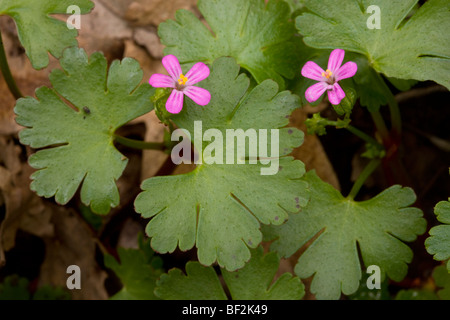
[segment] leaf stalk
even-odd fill
[[[13,77],[7,61],[7,58],[2,38],[1,31],[0,32],[0,69],[7,84],[10,91],[13,95],[16,100],[23,97],[23,96],[16,83]]]

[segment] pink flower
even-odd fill
[[[156,88],[174,88],[166,103],[166,108],[168,112],[175,114],[179,113],[182,109],[184,96],[185,95],[192,99],[196,104],[204,106],[210,103],[211,96],[208,90],[194,86],[193,85],[205,79],[209,76],[210,72],[209,68],[205,64],[200,62],[195,64],[186,75],[183,75],[179,60],[173,55],[167,55],[162,60],[163,65],[168,72],[170,76],[159,74],[153,74],[149,80],[149,84]]]
[[[341,49],[336,49],[331,52],[329,59],[327,71],[325,71],[313,61],[308,61],[303,67],[301,73],[304,77],[315,80],[319,82],[311,86],[306,90],[305,95],[308,102],[313,102],[320,98],[321,95],[327,90],[330,103],[337,106],[345,96],[345,93],[338,83],[340,80],[352,77],[357,73],[357,64],[354,62],[348,62],[341,66],[345,55],[345,51]]]

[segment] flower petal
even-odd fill
[[[345,93],[340,86],[336,83],[335,83],[330,91],[329,89],[328,92],[328,98],[331,104],[335,105],[339,105],[341,101],[345,96]]]
[[[205,79],[210,75],[210,71],[209,67],[205,64],[201,62],[200,62],[198,63],[197,63],[190,69],[186,75],[188,79],[188,85],[193,85]]]
[[[182,110],[183,106],[183,96],[184,98],[183,92],[174,89],[168,99],[166,103],[166,108],[168,112],[175,114],[179,113]]]
[[[340,81],[340,80],[352,77],[356,74],[358,68],[356,63],[351,61],[350,61],[346,63],[336,72],[335,77],[335,81]]]
[[[338,83],[336,83],[333,85],[334,87],[333,89],[336,91],[337,97],[338,98],[341,100],[346,96],[344,91]]]
[[[341,49],[336,49],[331,52],[328,63],[328,69],[334,74],[336,73],[341,66],[345,55],[345,51]]]
[[[326,72],[325,71],[313,61],[308,61],[303,67],[301,71],[302,76],[311,79],[318,81],[322,81],[323,79],[322,73]]]
[[[211,99],[211,95],[209,91],[205,89],[198,87],[193,86],[189,86],[182,92],[187,96],[193,100],[193,101],[199,105],[204,106],[208,105]]]
[[[166,75],[158,74],[154,74],[150,77],[149,82],[149,84],[154,87],[157,88],[175,88],[175,84],[174,80],[170,77]]]
[[[179,62],[175,55],[167,55],[162,59],[162,63],[165,68],[174,81],[178,81],[179,78],[182,73],[182,70]]]
[[[322,82],[320,82],[311,86],[306,90],[305,95],[306,100],[311,103],[319,99],[323,93],[324,93],[327,88],[327,87],[326,83]]]

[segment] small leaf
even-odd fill
[[[181,270],[176,268],[169,270],[168,274],[163,274],[158,281],[155,294],[162,299],[167,300],[226,300],[227,298],[224,292],[219,279],[213,267],[206,267],[197,262],[191,261],[185,265],[186,275],[183,275]]]
[[[36,90],[37,99],[30,97],[19,99],[15,108],[17,116],[16,121],[25,128],[19,135],[21,143],[38,149],[47,148],[32,155],[29,160],[30,165],[37,170],[32,176],[31,189],[41,196],[50,197],[54,196],[58,203],[65,204],[70,200],[81,184],[81,200],[86,205],[90,205],[94,212],[104,214],[119,203],[119,193],[115,182],[121,175],[128,161],[113,145],[113,137],[115,130],[130,121],[152,110],[150,98],[154,90],[147,84],[139,85],[144,75],[137,61],[129,58],[112,62],[108,73],[106,57],[99,53],[94,53],[89,59],[83,49],[71,48],[66,50],[60,62],[63,70],[53,70],[49,78],[55,89],[43,87]],[[62,98],[68,101],[75,109],[71,108]]]
[[[32,296],[29,289],[30,284],[28,279],[19,276],[14,274],[6,277],[0,285],[0,300],[69,300],[71,299],[71,294],[65,289],[61,287],[55,287],[48,285],[39,286]]]
[[[436,267],[433,272],[433,276],[436,286],[443,289],[438,290],[437,294],[441,300],[450,300],[450,274],[448,270],[444,265],[439,265],[441,266]]]
[[[272,283],[279,266],[279,257],[273,252],[264,255],[262,247],[251,250],[252,258],[243,268],[235,272],[231,272],[221,269],[224,280],[230,291],[233,300],[300,300],[304,295],[304,286],[300,280],[288,273],[283,274],[273,283]],[[181,270],[177,269],[170,270],[168,274],[163,274],[157,284],[156,295],[166,300],[223,300],[227,299],[218,277],[213,267],[205,267],[196,262],[191,261],[186,264],[186,275],[183,275]]]
[[[0,3],[0,15],[6,14],[12,17],[15,21],[17,26],[19,38],[25,49],[26,53],[35,69],[41,69],[47,66],[49,62],[48,52],[57,58],[61,57],[62,53],[65,48],[77,45],[76,37],[78,32],[74,29],[69,29],[65,21],[61,21],[52,17],[51,14],[66,14],[68,7],[74,5],[79,7],[81,14],[89,13],[94,6],[93,2],[89,0],[2,0]]]
[[[288,4],[291,10],[292,14],[296,14],[295,13],[300,11],[304,6],[305,0],[282,0],[288,3]]]
[[[412,261],[413,251],[401,241],[414,241],[418,235],[425,232],[426,224],[420,209],[407,207],[415,201],[415,195],[412,189],[395,186],[391,187],[372,199],[360,203],[345,198],[330,185],[320,180],[314,172],[310,170],[305,177],[311,187],[311,199],[307,207],[299,214],[291,215],[286,223],[280,226],[265,227],[265,236],[266,240],[275,239],[270,248],[285,257],[290,256],[308,242],[313,241],[299,259],[295,269],[296,274],[301,278],[306,278],[314,275],[311,285],[311,291],[319,299],[339,299],[341,292],[347,295],[353,294],[358,289],[361,277],[361,263],[358,256],[359,250],[365,266],[376,265],[381,268],[381,281],[386,274],[395,281],[400,281],[407,273],[407,264]]]
[[[123,288],[109,299],[116,300],[156,300],[158,299],[153,292],[156,285],[156,281],[163,271],[161,269],[155,268],[154,260],[160,260],[158,258],[154,257],[147,240],[143,245],[142,248],[136,249],[129,249],[119,248],[118,251],[120,263],[112,256],[108,254],[104,256],[105,266],[113,270],[122,282]]]
[[[49,285],[46,285],[39,287],[33,295],[33,300],[71,300],[71,294],[65,289],[61,287],[54,287]]]
[[[388,289],[389,281],[386,277],[380,285],[380,289],[369,289],[367,285],[367,280],[370,276],[367,272],[363,272],[361,282],[360,280],[360,285],[357,291],[351,295],[347,296],[351,300],[392,300]]]
[[[395,298],[395,300],[421,300],[419,301],[428,300],[437,300],[439,299],[437,295],[433,292],[429,290],[425,289],[411,289],[407,290],[400,290],[397,294]]]
[[[433,227],[429,232],[430,236],[426,239],[425,244],[428,252],[433,255],[435,260],[444,261],[450,258],[450,198],[449,201],[442,201],[438,203],[435,207],[434,211],[438,220],[444,224]],[[450,273],[450,259],[447,263],[447,268]]]
[[[210,27],[211,31],[191,12],[184,10],[177,11],[175,20],[169,20],[160,24],[158,31],[162,44],[166,45],[165,54],[172,54],[178,57],[181,63],[189,63],[200,61],[210,64],[219,57],[227,56],[235,58],[240,65],[251,73],[258,83],[268,79],[274,79],[283,89],[284,85],[283,77],[292,79],[298,72],[292,67],[298,65],[298,40],[295,36],[295,28],[290,18],[291,13],[288,4],[283,1],[270,0],[266,5],[264,0],[198,0],[198,7]]]
[[[378,144],[370,143],[366,143],[365,148],[366,146],[366,151],[360,155],[363,157],[371,159],[381,159],[385,157],[386,153],[385,149],[382,145]]]
[[[20,277],[17,275],[11,275],[4,279],[3,283],[0,283],[0,300],[29,300],[31,295],[28,289],[29,282],[28,279]]]
[[[300,300],[304,295],[304,286],[300,279],[288,273],[284,273],[272,284],[274,277],[278,270],[280,260],[275,252],[271,252],[264,255],[262,247],[252,250],[252,259],[243,268],[233,272],[222,270],[222,274],[227,285],[234,300]]]

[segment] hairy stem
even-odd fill
[[[8,64],[5,50],[2,38],[1,31],[0,34],[0,69],[6,82],[11,93],[12,93],[16,100],[22,97],[24,97],[23,96],[18,87],[13,77]]]
[[[123,145],[131,148],[145,150],[143,149],[154,150],[158,150],[162,151],[166,149],[166,147],[164,143],[152,142],[145,142],[143,141],[126,138],[118,135],[114,135],[114,140],[119,143]]]
[[[347,199],[352,200],[354,199],[367,179],[375,170],[380,164],[382,160],[376,159],[374,159],[370,161],[370,162],[364,169],[355,182],[348,196],[347,195]]]

